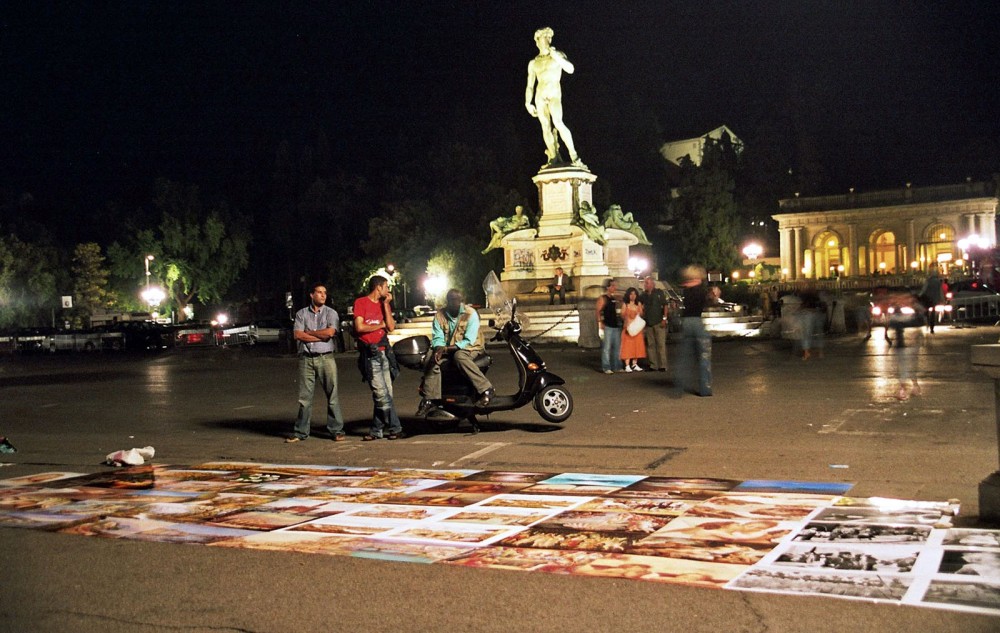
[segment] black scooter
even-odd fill
[[[424,417],[427,421],[439,427],[455,427],[463,420],[469,420],[475,434],[479,432],[476,415],[487,415],[496,411],[513,410],[532,403],[542,418],[548,422],[561,423],[569,418],[573,409],[572,395],[564,386],[565,380],[546,370],[545,363],[531,346],[520,335],[522,327],[517,315],[516,299],[505,303],[511,315],[498,327],[495,320],[491,319],[488,324],[497,331],[492,340],[505,342],[518,370],[519,388],[513,395],[495,395],[486,406],[480,407],[475,404],[479,396],[464,374],[449,361],[442,362],[442,401]],[[420,335],[401,340],[393,345],[393,351],[400,365],[422,371],[433,353],[428,337]],[[492,361],[487,352],[476,358],[477,365],[486,374]]]

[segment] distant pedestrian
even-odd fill
[[[606,374],[611,374],[623,367],[620,359],[621,331],[621,321],[618,313],[615,296],[617,289],[614,278],[608,278],[604,283],[604,292],[598,299],[596,305],[596,317],[601,338],[601,370]]]
[[[822,358],[823,354],[825,322],[826,318],[826,307],[821,300],[817,291],[812,285],[808,285],[800,291],[799,296],[801,303],[799,313],[802,353],[802,360],[808,360],[814,356]]]
[[[368,282],[368,294],[355,300],[353,309],[355,334],[358,340],[359,355],[358,364],[364,381],[369,383],[373,398],[373,413],[370,431],[361,439],[369,441],[385,438],[393,440],[403,437],[403,430],[394,404],[392,383],[399,371],[387,334],[395,329],[395,324],[391,304],[392,298],[386,277],[375,275]]]
[[[704,325],[702,315],[709,300],[707,289],[705,284],[706,272],[702,266],[690,265],[681,270],[681,285],[684,289],[680,349],[674,362],[675,370],[674,390],[678,396],[688,389],[689,376],[696,362],[698,367],[698,394],[703,397],[712,396],[711,343],[711,338]]]
[[[918,296],[920,301],[923,305],[927,312],[927,319],[930,333],[934,333],[935,326],[939,318],[938,309],[945,303],[945,295],[944,286],[936,267],[933,267],[923,285]]]
[[[666,371],[667,361],[666,349],[667,327],[667,302],[664,290],[656,287],[655,282],[651,276],[647,276],[644,281],[644,292],[640,295],[639,300],[643,307],[643,317],[646,321],[646,327],[644,331],[646,351],[650,369],[656,371]]]
[[[334,441],[344,441],[344,419],[339,405],[337,379],[337,369],[334,353],[334,341],[339,325],[338,312],[326,305],[327,293],[325,285],[315,282],[310,289],[310,305],[296,312],[293,328],[293,335],[298,347],[298,382],[299,386],[298,413],[294,428],[294,434],[285,440],[288,444],[308,440],[315,387],[318,381],[327,397],[327,429]]]
[[[638,365],[638,360],[646,357],[644,334],[640,331],[634,334],[630,331],[642,324],[636,320],[642,317],[642,305],[638,300],[638,292],[636,288],[630,286],[624,294],[621,312],[623,326],[620,356],[624,363],[626,372],[640,372],[644,370]]]

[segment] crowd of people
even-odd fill
[[[608,277],[594,308],[601,342],[600,367],[604,374],[667,371],[668,298],[652,276],[646,276],[641,290],[630,286],[620,296],[615,279]],[[344,422],[338,398],[334,342],[340,322],[336,310],[326,305],[326,286],[316,283],[310,290],[310,304],[296,313],[293,333],[298,347],[299,405],[293,433],[285,442],[293,443],[309,439],[313,391],[320,385],[327,397],[327,430],[334,441],[345,441]],[[373,410],[370,428],[362,440],[397,439],[405,436],[393,399],[392,385],[399,370],[387,335],[395,329],[388,278],[376,275],[369,281],[367,294],[355,300],[353,329],[359,348],[358,367],[372,391]],[[933,334],[939,313],[936,308],[946,301],[947,285],[934,270],[918,292],[901,291],[874,293],[870,302],[857,308],[856,321],[866,340],[871,337],[874,313],[884,320],[885,338],[897,355],[898,387],[893,395],[901,401],[922,394],[916,371],[918,350],[923,342],[925,327]],[[421,386],[422,399],[418,414],[425,412],[440,396],[440,366],[444,359],[451,359],[480,394],[476,406],[486,406],[494,395],[493,386],[473,360],[484,349],[477,311],[465,304],[460,290],[449,290],[446,305],[436,313],[432,329],[433,362],[428,363]],[[674,355],[674,396],[689,392],[705,397],[712,395],[711,338],[701,314],[722,300],[717,286],[708,286],[705,268],[694,264],[681,269],[678,283],[683,292],[679,338]],[[765,317],[784,320],[804,361],[823,358],[824,340],[830,321],[830,297],[808,284],[780,298],[775,287],[769,288],[764,299]],[[558,295],[562,303],[569,280],[559,268],[550,287],[550,302]]]

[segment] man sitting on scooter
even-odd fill
[[[421,387],[422,400],[417,415],[425,415],[434,407],[434,401],[441,399],[441,363],[449,358],[469,380],[480,396],[475,405],[482,408],[489,404],[495,392],[491,383],[475,363],[475,358],[485,351],[478,312],[474,308],[463,303],[464,298],[460,290],[452,289],[446,293],[446,307],[436,313],[432,326],[431,344],[433,355],[426,366]]]

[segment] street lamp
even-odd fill
[[[150,283],[150,277],[151,273],[149,267],[149,263],[155,259],[154,255],[149,254],[144,257],[145,279],[146,280],[145,285],[148,290]]]
[[[648,261],[643,258],[633,257],[628,259],[628,266],[630,270],[637,279],[641,277],[642,273],[648,268]]]
[[[426,295],[436,299],[444,294],[449,284],[448,276],[443,275],[430,275],[425,278],[423,284]]]
[[[154,308],[158,307],[165,297],[165,294],[163,290],[157,286],[148,286],[140,295],[145,302],[149,305],[151,310]]]
[[[751,242],[744,247],[743,252],[744,256],[749,260],[754,261],[763,254],[763,248],[760,244]]]
[[[407,310],[407,302],[405,282],[402,275],[392,263],[388,263],[385,268],[386,272],[392,277],[394,283],[398,283],[401,287],[402,291],[403,310]]]

